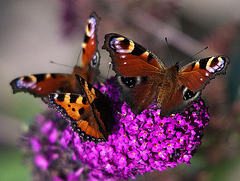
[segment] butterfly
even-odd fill
[[[126,102],[134,113],[139,114],[156,100],[158,107],[161,107],[161,115],[166,116],[179,112],[183,112],[187,106],[200,97],[202,91],[212,78],[213,79],[217,75],[226,73],[226,69],[230,61],[227,57],[223,56],[204,58],[190,63],[179,69],[179,62],[169,68],[154,54],[137,43],[119,34],[110,33],[110,34],[105,35],[105,41],[103,47],[105,49],[109,52],[112,59],[113,69],[116,73],[115,80],[120,92],[120,99]]]
[[[27,92],[37,97],[41,97],[44,102],[46,102],[46,96],[51,93],[56,92],[69,92],[74,93],[79,91],[78,85],[76,81],[75,74],[78,74],[85,78],[89,82],[93,83],[95,75],[99,73],[98,71],[99,63],[100,56],[97,49],[98,40],[97,39],[97,29],[100,19],[94,11],[90,16],[88,23],[85,29],[85,33],[84,40],[82,44],[81,66],[75,66],[73,70],[72,74],[55,73],[51,73],[37,74],[20,77],[13,80],[10,84],[13,90],[14,94],[18,92]]]
[[[110,98],[106,95],[102,94],[99,90],[95,88],[83,78],[76,74],[76,80],[78,81],[81,88],[81,94],[69,93],[53,93],[48,95],[48,105],[49,107],[57,110],[64,117],[71,122],[70,126],[71,126],[74,132],[78,133],[81,138],[85,141],[88,140],[96,143],[103,142],[108,140],[108,136],[111,132],[113,125],[112,108]]]

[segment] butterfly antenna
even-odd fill
[[[168,41],[166,37],[165,38],[165,39],[168,49],[170,56],[171,56],[172,64],[174,64],[173,56],[172,55]]]
[[[209,48],[208,47],[208,46],[204,48],[193,55],[179,62],[182,63],[186,61],[186,60],[191,59],[195,56],[199,54]]]
[[[56,62],[52,61],[50,61],[50,63],[63,66],[69,67],[73,68],[73,66],[68,65]]]

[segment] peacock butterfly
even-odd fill
[[[113,69],[116,73],[115,79],[120,92],[120,99],[124,100],[131,108],[133,112],[138,114],[148,107],[156,98],[159,107],[161,107],[161,115],[168,116],[173,113],[183,112],[185,108],[200,97],[202,91],[212,78],[213,79],[217,75],[226,73],[226,69],[230,61],[227,57],[222,56],[205,58],[190,63],[179,69],[179,62],[169,68],[155,55],[137,43],[119,34],[110,33],[105,36],[105,41],[103,47],[105,49],[109,52],[112,59]]]
[[[100,19],[94,11],[90,16],[88,23],[85,29],[85,33],[84,42],[82,43],[82,47],[81,66],[75,66],[73,70],[72,74],[52,73],[37,74],[26,76],[20,77],[13,80],[10,84],[12,87],[14,94],[18,92],[27,92],[37,97],[41,97],[45,103],[46,96],[51,93],[58,92],[69,92],[74,93],[79,91],[78,85],[76,81],[75,74],[78,74],[85,78],[87,81],[93,83],[95,77],[98,73],[99,62],[100,56],[97,49],[98,40],[97,39],[97,27]]]
[[[57,110],[64,117],[71,122],[70,126],[71,126],[74,132],[78,133],[81,138],[85,141],[88,140],[96,143],[101,142],[108,140],[108,136],[111,132],[113,125],[112,108],[110,98],[106,95],[102,94],[99,90],[95,88],[84,79],[76,74],[76,80],[78,81],[81,88],[81,94],[67,93],[53,93],[48,95],[48,105],[49,107]]]

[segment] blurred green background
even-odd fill
[[[19,180],[31,180],[31,172],[29,164],[23,165],[23,155],[18,146],[21,135],[27,127],[34,119],[35,115],[43,111],[47,108],[41,101],[28,94],[24,93],[13,95],[9,83],[13,79],[20,76],[39,73],[71,73],[71,68],[49,63],[53,61],[74,66],[83,40],[84,27],[91,12],[95,11],[102,18],[98,29],[99,49],[102,57],[100,70],[104,78],[107,74],[108,64],[110,60],[108,53],[101,49],[104,39],[104,35],[111,32],[119,33],[134,40],[153,52],[157,55],[168,65],[172,64],[164,38],[167,37],[175,61],[181,61],[191,56],[205,47],[210,47],[202,53],[192,59],[202,58],[222,54],[227,56],[232,60],[225,76],[219,76],[208,85],[203,92],[203,97],[209,107],[210,118],[210,124],[206,129],[202,144],[191,161],[191,165],[180,165],[173,169],[168,169],[163,172],[154,172],[137,177],[137,180],[149,180],[149,179],[170,181],[193,180],[201,181],[230,180],[237,181],[240,177],[240,127],[239,123],[240,119],[239,87],[240,81],[240,33],[239,29],[240,17],[240,0],[234,0],[200,0],[151,0],[147,1],[139,0],[103,0],[99,1],[89,0],[43,0],[39,1],[21,0],[13,0],[5,1],[1,0],[0,5],[0,53],[1,57],[0,76],[1,83],[0,92],[0,181]]]

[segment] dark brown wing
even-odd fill
[[[198,60],[187,65],[182,68],[179,73],[179,80],[182,84],[183,85],[188,88],[192,91],[197,91],[204,88],[207,83],[217,75],[221,74],[225,74],[226,70],[227,67],[230,62],[230,61],[227,57],[221,56],[217,56],[219,57],[211,57]]]
[[[130,107],[132,111],[133,112],[137,114],[141,113],[144,109],[145,109],[153,102],[157,95],[158,85],[155,81],[151,79],[153,77],[125,77],[116,75],[115,79],[120,92],[120,100],[125,101]]]
[[[172,94],[167,97],[167,99],[162,102],[161,107],[161,114],[165,116],[169,116],[170,114],[184,111],[186,107],[199,98],[201,94],[201,90],[209,83],[211,79],[215,78],[215,76],[221,74],[225,74],[227,66],[230,62],[229,58],[222,56],[217,57],[211,57],[199,60],[191,63],[183,67],[179,72],[179,83],[172,93]]]
[[[88,23],[85,29],[85,33],[84,40],[82,44],[82,62],[81,67],[83,68],[87,68],[88,66],[92,66],[92,68],[96,66],[99,66],[99,54],[97,50],[98,41],[97,38],[97,29],[100,19],[94,11],[90,16]]]
[[[72,77],[72,75],[66,74],[34,74],[36,75],[32,75],[20,77],[13,80],[10,84],[12,86],[13,92],[14,94],[18,92],[27,92],[37,97],[43,97],[51,93],[56,92],[73,92],[73,88],[71,85],[70,81]]]
[[[110,34],[105,35],[105,41],[103,47],[104,50],[105,48],[109,52],[112,59],[113,66],[113,70],[118,74],[122,76],[128,77],[147,76],[155,76],[162,72],[166,67],[163,62],[158,59],[155,55],[140,45],[132,41],[121,35],[120,35],[112,33]]]
[[[131,108],[134,113],[139,113],[150,105],[153,101],[156,96],[156,92],[158,87],[157,83],[164,72],[166,68],[165,64],[160,60],[152,53],[140,45],[132,41],[121,35],[111,33],[106,35],[104,44],[103,49],[105,49],[109,52],[112,59],[113,69],[116,73],[116,81],[119,88],[120,94],[120,98],[125,101]]]
[[[168,94],[168,95],[165,100],[162,101],[161,108],[161,115],[169,117],[168,116],[174,113],[180,113],[184,111],[186,107],[190,105],[193,101],[195,101],[199,99],[201,95],[201,91],[195,92],[193,92],[187,88],[183,86],[178,86],[172,93]]]

